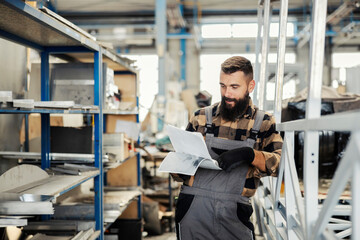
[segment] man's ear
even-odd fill
[[[253,92],[253,91],[255,87],[255,80],[251,80],[248,85],[248,91],[249,93]]]

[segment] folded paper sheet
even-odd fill
[[[174,148],[176,152],[170,152],[163,161],[160,166],[159,169],[160,172],[167,172],[184,174],[189,175],[194,175],[199,167],[211,169],[216,170],[222,170],[219,166],[217,161],[212,159],[208,151],[203,137],[201,133],[195,132],[190,132],[182,130],[173,126],[167,125],[167,129],[169,137]]]

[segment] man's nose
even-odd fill
[[[232,93],[230,88],[227,88],[225,91],[225,92],[224,96],[228,98],[231,98],[232,97]]]

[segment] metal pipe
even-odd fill
[[[314,1],[313,10],[310,49],[309,74],[308,89],[308,96],[306,104],[306,119],[311,119],[320,117],[321,103],[321,90],[323,73],[325,36],[327,5],[327,0],[320,0],[318,1]],[[318,216],[318,177],[319,133],[316,131],[306,131],[304,139],[304,173],[305,209],[305,220],[306,238],[310,239],[312,232],[316,229],[313,229],[315,223]]]
[[[257,80],[257,85],[254,90],[253,99],[253,103],[256,105],[258,105],[258,90],[259,86],[260,66],[260,61],[259,61],[261,45],[262,41],[262,36],[261,36],[263,25],[263,7],[262,5],[258,5],[257,15],[258,19],[258,27],[256,43],[255,52],[256,56],[255,65],[255,74],[254,78],[256,82]]]
[[[267,66],[268,62],[269,40],[269,33],[271,18],[270,16],[271,8],[270,0],[264,0],[264,26],[262,43],[261,60],[261,66],[259,78],[258,94],[259,98],[258,105],[259,109],[264,109],[264,104],[266,100],[265,97],[265,90],[267,81]]]
[[[277,62],[277,69],[275,77],[276,85],[275,98],[274,115],[277,123],[281,122],[282,100],[282,96],[284,80],[285,55],[286,49],[286,36],[287,28],[288,6],[288,0],[282,0],[281,3],[280,14],[280,18],[278,43]]]

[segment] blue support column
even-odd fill
[[[50,114],[41,114],[41,165],[42,169],[45,169],[50,167],[50,160],[49,156],[50,150]],[[44,51],[42,52],[41,53],[41,101],[48,101],[50,100],[50,96],[49,73],[49,52],[45,51]]]
[[[157,31],[156,39],[156,43],[158,59],[159,78],[158,85],[158,97],[157,99],[158,103],[158,107],[160,111],[158,114],[158,128],[160,132],[163,127],[163,114],[165,107],[165,86],[166,70],[165,72],[166,66],[166,62],[167,40],[166,38],[167,34],[166,8],[166,0],[156,0],[155,20]]]
[[[187,88],[186,69],[186,38],[182,38],[184,39],[180,39],[180,49],[181,53],[180,66],[180,82],[183,89],[185,89]],[[183,0],[182,0],[180,5],[179,3],[179,6],[180,12],[182,16],[184,15],[184,11]],[[184,28],[182,28],[180,32],[182,34],[186,34],[186,29]]]
[[[103,213],[104,208],[103,203],[103,188],[104,184],[103,179],[102,147],[103,125],[102,94],[103,96],[102,86],[103,88],[102,59],[101,48],[100,51],[94,53],[94,104],[99,107],[99,114],[94,114],[94,147],[95,161],[95,165],[100,171],[99,175],[95,177],[94,181],[95,201],[95,219],[96,223],[95,226],[96,230],[100,230],[101,232],[99,239],[103,239],[104,233],[103,221],[104,219]]]

